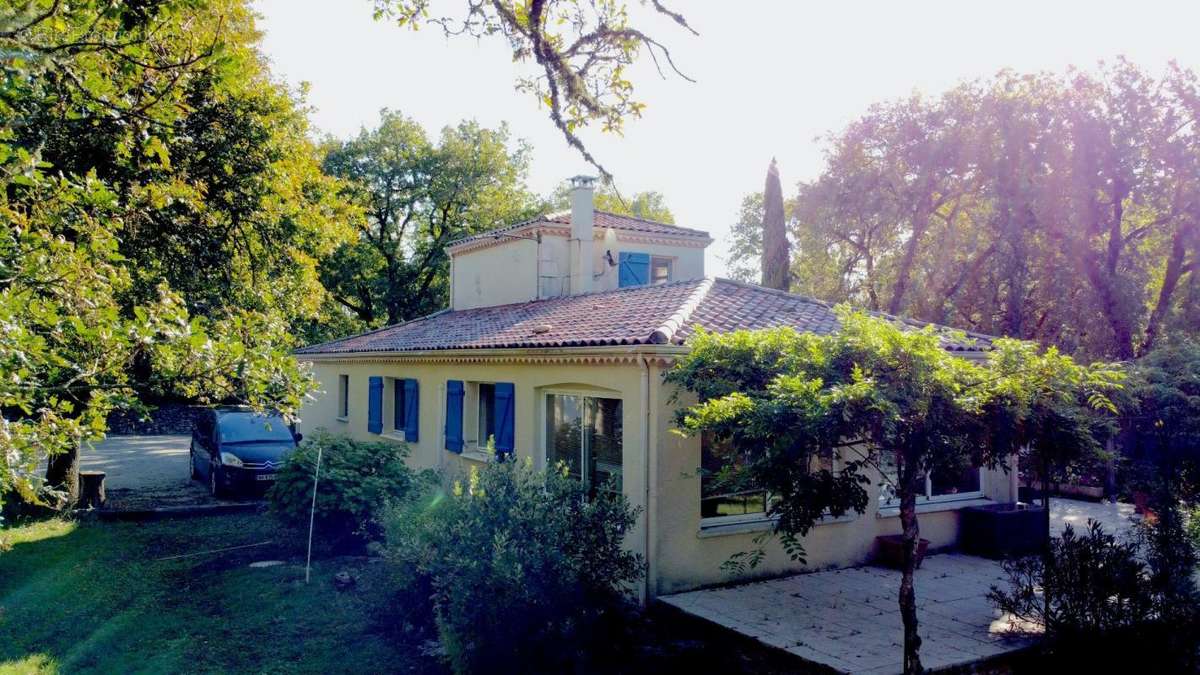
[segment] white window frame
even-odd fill
[[[621,401],[622,415],[628,402],[618,392],[560,388],[544,388],[538,390],[538,436],[541,450],[536,460],[541,470],[550,470],[549,451],[547,432],[547,407],[548,397],[552,395],[567,396],[575,396],[585,398],[605,398]],[[625,462],[626,458],[626,445],[624,435],[622,439],[621,477],[622,493],[626,487]],[[624,434],[624,424],[622,424],[622,433]]]
[[[487,438],[482,436],[482,432],[479,428],[480,406],[481,402],[480,385],[496,385],[495,381],[480,380],[464,382],[463,421],[463,439],[465,451],[476,451],[480,453],[487,453]]]
[[[658,262],[665,262],[667,269],[667,279],[662,284],[670,283],[675,280],[674,270],[675,262],[675,258],[670,256],[651,255],[647,281],[647,286],[662,285],[655,283],[654,274],[655,264]]]
[[[347,422],[349,418],[349,375],[345,373],[339,373],[337,383],[337,398],[336,402],[337,408],[335,419],[342,422]]]
[[[932,495],[932,485],[931,472],[927,471],[925,475],[925,494],[917,496],[917,504],[931,504],[980,499],[984,496],[984,480],[983,467],[975,467],[979,474],[979,490],[938,495]],[[894,494],[891,498],[877,500],[879,508],[895,508],[899,506],[899,497]],[[883,487],[890,487],[894,489],[892,485],[884,484]]]
[[[702,530],[710,528],[732,525],[771,523],[778,520],[778,516],[769,516],[766,508],[761,512],[720,516],[701,517],[700,525]],[[836,448],[833,452],[833,470],[837,472],[842,461],[840,452]],[[841,522],[854,519],[848,515],[834,519],[826,513],[822,519],[831,522]],[[765,498],[764,505],[769,505],[771,500],[771,494],[764,488]],[[701,486],[701,497],[697,504],[698,508],[703,499]],[[698,476],[699,481],[703,481],[702,471]]]
[[[395,389],[397,385],[403,387],[403,382],[407,378],[384,376],[384,389],[382,405],[382,413],[384,417],[382,436],[401,441],[406,440],[404,427],[395,427]]]

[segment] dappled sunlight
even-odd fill
[[[1142,517],[1136,514],[1134,505],[1125,503],[1095,502],[1058,498],[1051,498],[1051,525],[1055,535],[1061,534],[1067,525],[1071,525],[1077,531],[1086,527],[1089,520],[1097,520],[1109,533],[1121,533],[1131,529],[1136,521]]]
[[[1023,637],[1041,635],[1044,630],[1041,624],[1030,620],[1022,619],[1010,613],[1003,613],[1001,617],[992,621],[987,631],[994,635]]]
[[[0,661],[0,675],[51,675],[59,672],[58,664],[54,659],[45,654],[33,654],[18,660]]]
[[[866,566],[801,574],[764,581],[664,596],[660,600],[685,612],[783,650],[806,661],[849,672],[898,669],[898,639],[904,633],[895,595],[900,582],[900,571],[878,567]],[[917,573],[919,630],[929,646],[921,651],[925,666],[936,669],[966,666],[974,662],[994,658],[1033,645],[1041,631],[997,610],[987,595],[1005,576],[998,561],[955,553],[928,555]]]
[[[74,532],[77,527],[77,523],[60,519],[51,519],[43,521],[25,524],[15,527],[0,529],[0,552],[21,544],[34,543],[66,536]]]

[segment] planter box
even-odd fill
[[[903,566],[904,550],[903,535],[884,535],[876,537],[876,549],[875,562],[880,565],[900,570]],[[916,553],[916,567],[919,568],[930,543],[928,539],[920,538]]]
[[[960,546],[964,552],[991,558],[998,558],[1031,554],[1040,550],[1045,540],[1045,522],[1043,509],[1037,506],[1021,503],[1006,503],[971,507],[960,510]]]

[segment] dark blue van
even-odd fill
[[[278,470],[287,456],[297,445],[301,437],[280,415],[260,412],[238,407],[221,407],[202,412],[194,424],[190,452],[191,477],[195,480],[206,480],[211,493],[217,497],[235,494],[260,496],[273,484]]]

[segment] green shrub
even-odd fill
[[[1050,559],[1034,556],[1006,561],[1004,567],[1010,581],[1011,590],[1007,592],[994,588],[989,596],[1000,609],[1028,623],[1044,626],[1049,636],[1067,639],[1125,628],[1146,621],[1151,614],[1154,604],[1145,584],[1147,568],[1138,557],[1138,545],[1134,542],[1124,542],[1105,532],[1099,523],[1089,521],[1088,530],[1078,535],[1069,524],[1061,536],[1051,539]],[[1048,605],[1042,594],[1043,588],[1049,599]]]
[[[322,454],[315,513],[315,538],[337,549],[378,539],[382,531],[378,520],[385,507],[412,497],[429,478],[425,473],[415,472],[404,463],[409,451],[406,445],[390,442],[362,442],[319,429],[288,457],[268,495],[271,512],[288,527],[307,528],[312,507],[313,483],[318,451]]]
[[[623,496],[603,491],[591,500],[582,484],[559,471],[539,472],[517,462],[493,462],[447,492],[435,490],[387,518],[387,552],[406,588],[424,588],[430,592],[432,617],[451,666],[458,672],[561,672],[596,662],[598,653],[614,650],[613,636],[630,604],[628,594],[642,573],[642,558],[622,548],[622,541],[637,517]]]
[[[1105,532],[1097,522],[1089,521],[1087,530],[1079,535],[1068,525],[1061,536],[1051,539],[1049,560],[1039,555],[1004,562],[1011,586],[1007,591],[993,587],[989,597],[1000,610],[1034,626],[1045,626],[1048,664],[1062,662],[1079,671],[1115,672],[1152,663],[1160,669],[1155,672],[1195,672],[1200,621],[1192,575],[1197,561],[1181,526],[1165,518],[1152,525],[1143,525],[1138,536],[1125,541]]]

